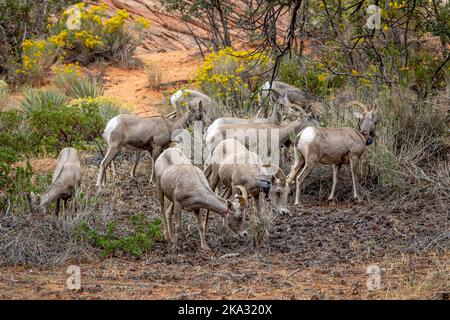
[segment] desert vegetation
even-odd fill
[[[269,1],[176,1],[168,0],[154,1],[165,15],[174,15],[193,40],[197,69],[188,79],[170,78],[181,70],[170,70],[154,59],[146,62],[142,44],[147,37],[162,37],[164,32],[153,30],[153,23],[138,10],[110,7],[104,2],[40,1],[0,1],[0,38],[3,42],[0,51],[0,267],[5,268],[35,267],[56,270],[70,264],[85,264],[94,269],[112,260],[123,269],[134,263],[133,279],[118,275],[118,281],[148,280],[166,287],[162,279],[175,270],[191,277],[184,282],[176,275],[168,281],[182,293],[174,298],[266,297],[307,298],[442,298],[450,291],[450,218],[450,152],[450,3],[443,1],[377,1],[377,7],[368,11],[369,1],[350,0],[334,1],[283,0]],[[242,129],[228,143],[253,135],[244,130],[256,128],[279,132],[280,167],[271,165],[250,143],[240,145],[240,154],[255,157],[250,167],[219,172],[219,166],[209,175],[207,160],[219,143],[207,140],[232,128]],[[59,200],[46,203],[47,211],[38,210],[31,196],[43,195],[51,189],[58,173],[53,168],[61,151],[77,150],[83,178],[71,196],[77,205],[60,207]],[[158,107],[146,118],[136,114],[136,106],[125,101],[132,91],[116,97],[109,94],[116,83],[115,69],[141,75],[140,87]],[[377,263],[384,268],[382,286],[377,292],[365,289],[366,266]],[[189,154],[174,157],[192,141],[211,149],[197,150],[203,163],[194,163]],[[225,278],[205,277],[188,270],[192,266],[205,270],[220,269]],[[274,80],[297,88],[295,96],[272,85]],[[204,131],[196,135],[195,121],[202,121]],[[309,270],[326,275],[311,280]],[[186,161],[179,169],[172,161]],[[156,297],[165,298],[169,295],[163,290]],[[335,165],[310,166],[309,162]],[[185,127],[183,137],[174,134]],[[302,176],[301,183],[295,184],[298,173]],[[333,282],[331,289],[320,284]],[[106,294],[115,298],[114,289]]]

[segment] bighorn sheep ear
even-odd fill
[[[372,113],[376,113],[378,108],[378,106],[376,103],[375,105],[371,111]]]
[[[358,112],[353,112],[354,117],[358,119],[358,120],[362,120],[364,117],[364,115],[362,113]]]

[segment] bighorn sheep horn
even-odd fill
[[[275,178],[281,180],[282,182],[286,182],[286,176],[281,168],[273,164],[264,164],[263,167],[267,168],[271,167],[275,169],[276,170],[274,174],[273,175]]]
[[[237,192],[235,198],[238,198],[240,207],[243,208],[247,206],[248,202],[248,195],[246,190],[242,185],[238,185],[233,188],[237,189],[236,191],[240,190]]]
[[[356,100],[353,100],[349,102],[344,106],[347,107],[348,107],[352,105],[356,105],[363,109],[366,113],[370,112],[368,106]]]

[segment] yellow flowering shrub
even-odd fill
[[[23,41],[22,46],[22,52],[23,50],[22,59],[22,63],[21,67],[17,71],[18,74],[24,75],[32,79],[38,79],[42,77],[42,74],[47,72],[53,62],[53,58],[56,51],[56,48],[54,44],[46,40],[30,40],[28,39]]]
[[[252,91],[262,84],[262,79],[259,75],[270,68],[272,61],[266,53],[253,53],[243,50],[235,50],[231,48],[225,48],[217,52],[213,52],[208,55],[199,69],[194,80],[201,85],[202,90],[215,97],[218,101],[234,110],[239,109],[246,109],[251,106]]]
[[[93,62],[97,58],[102,58],[109,61],[124,62],[119,60],[125,60],[129,59],[140,40],[141,32],[150,27],[150,22],[142,17],[136,18],[132,23],[129,13],[125,10],[116,10],[112,15],[107,12],[108,8],[107,4],[95,5],[86,5],[86,3],[80,3],[66,9],[58,21],[47,25],[51,35],[44,39],[34,40],[28,39],[23,42],[22,66],[18,72],[26,76],[42,76],[57,58],[63,60],[67,58],[86,64]],[[138,32],[137,38],[130,32],[130,28]]]

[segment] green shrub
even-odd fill
[[[150,221],[144,216],[146,215],[142,213],[140,214],[131,215],[130,220],[134,230],[130,231],[125,229],[119,230],[116,223],[111,221],[106,224],[105,231],[101,231],[91,228],[84,222],[80,227],[78,233],[81,238],[86,240],[94,246],[100,248],[104,256],[110,256],[119,251],[129,254],[136,258],[141,257],[143,253],[150,252],[154,241],[161,240],[160,224],[160,220]]]
[[[29,114],[27,119],[29,124],[33,131],[33,135],[40,141],[40,147],[42,151],[52,154],[57,154],[58,151],[65,147],[70,146],[82,149],[97,139],[104,128],[104,121],[100,116],[98,108],[95,105],[86,103],[78,105],[67,105],[56,107],[49,104]]]

